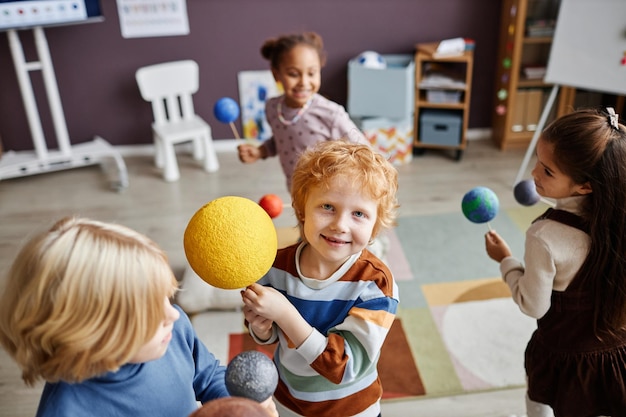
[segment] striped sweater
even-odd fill
[[[297,349],[277,327],[273,337],[264,343],[279,341],[274,358],[280,377],[275,396],[281,417],[298,416],[353,416],[366,417],[379,415],[382,389],[377,370],[377,364],[381,348],[394,319],[398,302],[398,290],[391,273],[385,264],[367,250],[355,254],[336,272],[326,280],[317,280],[303,277],[298,272],[299,253],[306,243],[299,243],[278,251],[273,267],[258,283],[272,287],[284,294],[314,329],[311,335]]]

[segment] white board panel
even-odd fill
[[[621,64],[626,52],[626,0],[561,0],[560,8],[545,79],[546,82],[589,90],[623,95],[626,94],[626,65]]]

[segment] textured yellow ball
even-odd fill
[[[189,222],[184,234],[184,248],[187,259],[194,272],[210,285],[224,289],[234,289],[243,288],[257,281],[271,268],[277,252],[277,234],[272,220],[262,207],[254,201],[242,197],[229,196],[216,199],[206,204],[196,212]]]

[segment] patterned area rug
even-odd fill
[[[413,274],[413,280],[397,280],[400,291],[400,304],[398,316],[401,320],[426,396],[447,396],[466,392],[499,389],[523,386],[525,382],[523,359],[525,347],[536,326],[535,321],[521,313],[511,298],[509,289],[501,280],[497,263],[487,257],[484,247],[484,235],[488,229],[487,225],[470,223],[460,212],[430,216],[400,218],[395,230]],[[538,207],[502,210],[490,225],[506,239],[515,255],[521,258],[523,254],[524,233],[532,220],[546,208]]]
[[[535,321],[521,313],[510,297],[510,292],[499,276],[498,265],[487,257],[484,248],[484,235],[488,225],[471,223],[460,213],[400,218],[397,227],[387,234],[389,241],[387,262],[395,277],[400,291],[400,302],[398,314],[381,353],[379,368],[385,399],[452,395],[468,392],[524,386],[523,352],[535,326]],[[490,225],[507,240],[514,254],[521,258],[523,253],[524,232],[532,220],[546,208],[537,207],[502,210]],[[258,347],[242,328],[242,314],[234,313],[239,321],[236,327],[231,326],[227,337],[220,337],[220,344],[229,346],[224,353],[227,361],[243,350],[258,349],[272,357],[274,346]],[[192,319],[202,338],[202,329],[219,326],[219,319],[209,323],[200,315]],[[215,331],[203,337],[209,347],[216,342]],[[286,243],[295,236],[292,232],[281,231]]]

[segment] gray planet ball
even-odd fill
[[[242,352],[237,355],[231,360],[226,369],[225,378],[226,387],[231,396],[245,397],[260,402],[264,401],[274,393],[278,383],[278,375],[277,370],[272,360],[262,352],[252,350]]]
[[[514,196],[517,202],[522,205],[527,206],[531,206],[535,204],[540,201],[540,196],[537,192],[533,179],[528,179],[519,182],[515,185],[514,190]]]

